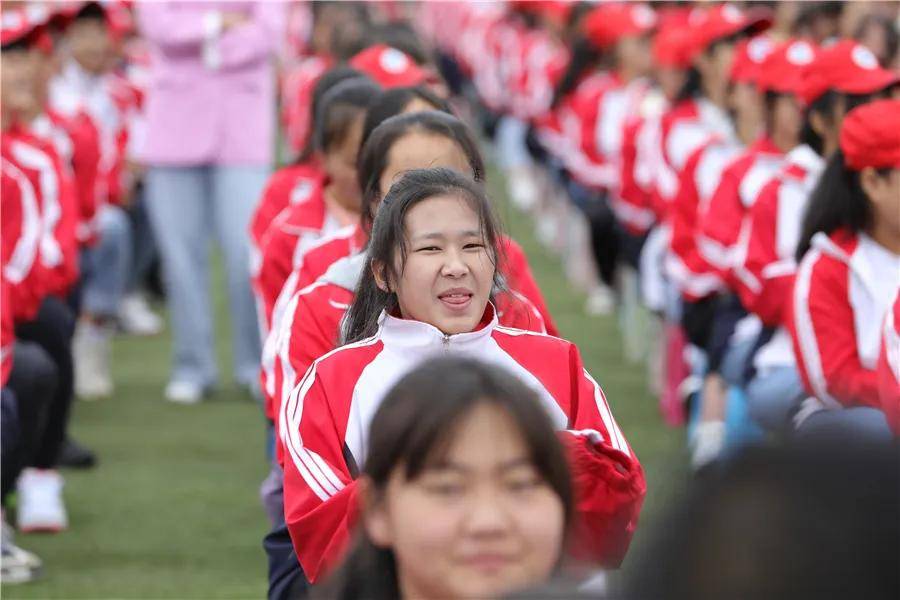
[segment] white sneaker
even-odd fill
[[[0,556],[0,581],[4,584],[19,584],[31,582],[39,578],[42,573],[42,562],[36,555],[21,548],[10,542],[4,541],[2,545],[2,556]]]
[[[74,384],[76,395],[83,399],[90,400],[112,396],[113,388],[109,367],[112,335],[114,331],[109,327],[96,324],[86,320],[80,320],[77,325],[72,345],[75,379]]]
[[[202,386],[191,382],[181,381],[170,381],[165,390],[165,397],[168,401],[181,404],[198,404],[202,399],[204,394],[204,390]]]
[[[118,313],[119,325],[124,333],[140,336],[151,336],[159,334],[163,328],[162,318],[152,310],[143,296],[137,292],[124,297],[121,302]]]
[[[18,496],[17,503],[17,522],[19,529],[23,532],[57,532],[65,530],[68,525],[67,515],[62,496],[62,490],[64,483],[63,477],[53,470],[43,470],[28,468],[23,471],[18,480],[17,485]]]
[[[612,314],[615,308],[615,294],[608,286],[601,284],[591,290],[585,305],[585,311],[588,315],[595,316],[602,316]]]
[[[721,421],[709,421],[697,423],[690,441],[692,468],[696,471],[710,464],[719,458],[725,447],[727,431],[726,424]]]

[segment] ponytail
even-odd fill
[[[595,48],[587,38],[579,37],[573,43],[571,60],[555,91],[551,107],[556,107],[566,95],[573,91],[586,73],[599,65],[602,57],[601,52]]]
[[[846,167],[843,152],[838,149],[828,162],[824,171],[811,195],[804,218],[796,255],[798,262],[810,248],[813,236],[820,231],[828,235],[840,229],[847,229],[855,233],[867,229],[872,221],[872,212],[869,200],[860,184],[859,173]]]

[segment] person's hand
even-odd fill
[[[248,17],[244,13],[231,11],[225,11],[222,15],[222,27],[223,31],[227,31],[232,28],[248,22]]]

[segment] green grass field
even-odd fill
[[[45,563],[45,577],[37,583],[2,587],[3,598],[262,598],[266,589],[266,564],[260,541],[268,528],[257,496],[258,485],[266,473],[263,421],[259,407],[224,379],[215,396],[199,406],[172,406],[161,398],[168,371],[168,336],[151,339],[119,338],[113,351],[117,392],[115,399],[75,405],[72,429],[76,437],[99,452],[100,466],[89,472],[66,472],[66,495],[71,528],[63,534],[18,536],[18,544],[41,555]],[[668,497],[680,488],[686,471],[682,432],[665,428],[659,416],[656,401],[645,389],[645,370],[625,363],[613,318],[587,318],[582,311],[584,298],[570,290],[559,262],[536,244],[528,220],[504,206],[501,211],[509,231],[526,249],[533,269],[563,335],[579,344],[587,367],[603,386],[619,423],[645,467],[649,489],[641,523],[630,554],[638,553]],[[230,363],[226,342],[228,327],[221,277],[217,277],[216,310],[220,366],[227,375]]]

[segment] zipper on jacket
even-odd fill
[[[450,336],[446,334],[442,334],[442,340],[443,348],[445,352],[449,352]]]

